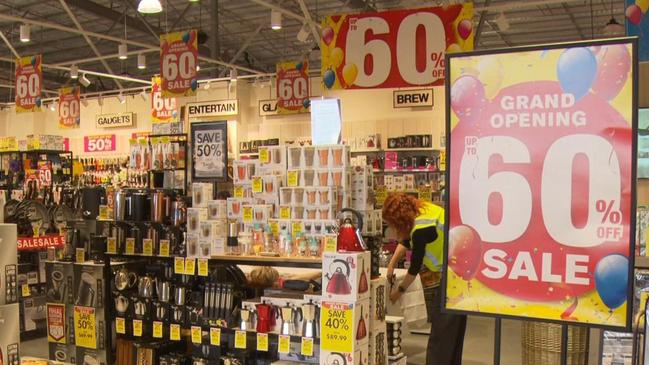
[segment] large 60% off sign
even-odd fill
[[[59,90],[59,103],[58,107],[59,119],[59,124],[60,128],[78,128],[80,124],[80,92],[78,86],[73,88],[63,88]]]
[[[309,88],[308,60],[300,62],[286,62],[277,64],[277,110],[278,114],[285,114],[306,112],[310,105],[309,94],[310,86]]]
[[[176,98],[170,97],[163,97],[161,89],[161,78],[155,75],[152,79],[151,104],[151,109],[152,123],[168,123],[173,121],[177,115],[176,106]]]
[[[35,111],[40,110],[41,104],[41,92],[42,74],[41,55],[18,58],[16,64],[16,95],[15,99],[17,112]]]
[[[197,72],[196,68],[198,59],[198,53],[197,34],[196,30],[189,30],[189,31],[170,33],[161,35],[160,42],[161,51],[160,56],[162,80],[162,92],[164,97],[185,96],[189,96],[193,95],[198,85],[197,80]]]

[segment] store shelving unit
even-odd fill
[[[153,186],[157,175],[163,175],[163,181],[165,173],[171,172],[174,176],[173,178],[175,182],[175,175],[177,171],[183,171],[183,183],[182,192],[186,194],[188,186],[188,156],[189,152],[188,143],[188,134],[157,134],[157,135],[148,135],[149,143],[151,146],[151,140],[156,139],[167,139],[171,142],[177,142],[180,148],[184,149],[184,161],[183,167],[156,169],[150,170],[149,185],[150,188],[160,188]]]
[[[60,184],[72,181],[72,169],[73,153],[70,151],[46,150],[30,150],[26,151],[8,151],[0,152],[0,186],[4,189],[21,188],[27,176],[27,169],[37,171],[39,162],[45,162],[51,176],[52,184]],[[18,173],[15,175],[8,172],[12,169],[7,164],[11,164],[13,160],[18,166]],[[30,162],[30,166],[27,166],[27,162]],[[58,169],[53,168],[56,165]],[[30,161],[35,161],[35,164]]]

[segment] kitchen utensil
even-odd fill
[[[153,296],[156,280],[152,276],[146,275],[138,278],[138,293],[140,297],[146,298],[150,298]]]
[[[134,300],[134,311],[135,315],[141,317],[146,316],[147,312],[148,312],[147,303],[144,299],[138,299]]]
[[[127,192],[123,190],[116,190],[114,196],[114,219],[117,221],[124,221],[127,217],[127,213],[128,209],[127,205],[129,201],[127,199]]]
[[[258,333],[266,333],[270,332],[273,328],[275,324],[275,320],[277,313],[274,306],[264,303],[256,304],[257,322],[256,329]]]
[[[167,201],[165,193],[161,191],[157,191],[152,193],[151,204],[151,221],[154,222],[161,223],[165,221],[167,217],[166,216],[167,208],[165,204]]]
[[[301,307],[303,318],[303,323],[302,336],[310,338],[319,338],[319,307],[310,300],[309,303],[305,304]]]
[[[363,241],[361,234],[363,226],[363,222],[361,214],[357,211],[349,208],[345,208],[340,211],[339,216],[341,213],[350,212],[356,217],[358,223],[358,227],[354,227],[350,218],[345,218],[339,228],[337,240],[337,251],[342,252],[352,252],[365,251],[366,247]]]
[[[67,288],[67,284],[64,279],[64,276],[62,272],[57,270],[58,271],[52,271],[51,275],[51,286],[48,291],[48,296],[52,301],[59,302],[64,302],[66,297]]]
[[[181,285],[177,285],[174,289],[174,303],[179,306],[184,304],[186,303],[187,293],[187,289],[186,287]]]
[[[349,282],[349,277],[351,273],[351,269],[348,263],[345,260],[337,259],[330,264],[329,272],[324,275],[328,280],[327,288],[326,289],[327,293],[335,294],[340,295],[346,295],[351,293],[351,285]],[[345,268],[345,272],[343,272],[343,267]]]
[[[171,292],[171,283],[167,281],[160,280],[156,280],[156,290],[157,296],[159,301],[163,303],[167,303],[170,301],[171,297],[170,298]]]
[[[115,308],[117,312],[121,315],[124,315],[128,309],[130,303],[129,299],[120,293],[118,293],[115,297],[114,299],[115,303]]]
[[[75,305],[82,306],[90,307],[94,306],[96,292],[94,287],[95,285],[95,278],[89,273],[83,272],[80,277],[80,281],[79,286],[77,290],[77,296],[75,301]]]
[[[302,312],[300,308],[296,308],[287,303],[285,307],[281,307],[280,311],[281,319],[282,319],[281,332],[279,332],[283,335],[293,335],[297,334],[296,327],[297,322],[302,321],[303,317]]]
[[[134,273],[123,267],[115,272],[114,281],[115,286],[117,290],[124,290],[133,287],[137,281],[137,275]]]
[[[252,320],[254,316],[254,311],[251,310],[245,307],[240,311],[240,319],[239,328],[246,331],[252,329]]]

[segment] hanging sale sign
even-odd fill
[[[630,328],[635,230],[635,141],[637,127],[635,101],[637,66],[634,39],[618,39],[607,41],[529,47],[515,51],[482,52],[449,57],[447,91],[447,129],[451,133],[447,152],[449,198],[447,214],[447,233],[446,308],[450,310],[558,321],[585,323],[602,327]]]
[[[151,106],[151,118],[153,124],[177,122],[178,113],[177,108],[176,98],[172,97],[162,97],[161,83],[162,81],[160,76],[154,76],[152,79]]]
[[[277,102],[277,114],[292,114],[308,112],[310,104],[309,96],[310,92],[308,70],[308,61],[305,60],[300,62],[290,62],[278,63],[276,67],[276,74],[277,80],[276,84]]]
[[[59,117],[59,128],[65,129],[72,128],[79,128],[80,124],[80,91],[78,87],[67,87],[59,89],[59,101],[58,105]]]
[[[170,97],[193,96],[198,85],[196,67],[198,63],[198,55],[197,30],[186,31],[164,34],[160,36],[160,45],[161,49],[160,56],[162,80],[161,87],[163,97]]]
[[[116,150],[116,134],[108,134],[106,135],[98,135],[84,136],[84,152],[108,152]]]
[[[227,125],[227,121],[220,121],[218,122],[195,122],[190,124],[191,136],[192,162],[192,180],[205,179],[213,179],[221,181],[227,179],[228,152]]]
[[[15,78],[16,76],[15,88],[16,94],[15,99],[16,113],[29,112],[37,112],[41,110],[42,70],[42,66],[41,55],[34,56],[29,56],[16,59],[16,65]]]
[[[473,3],[466,4],[346,15],[329,16],[325,18],[322,25],[321,52],[321,72],[324,86],[329,89],[396,88],[418,86],[443,85],[445,74],[445,54],[460,51],[473,49]]]

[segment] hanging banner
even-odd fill
[[[310,105],[310,85],[308,73],[309,69],[308,62],[309,61],[305,60],[300,62],[290,62],[278,63],[276,67],[276,74],[277,80],[276,84],[277,106],[277,114],[289,114],[304,113],[308,112]]]
[[[84,152],[90,153],[95,152],[108,152],[116,150],[116,134],[108,134],[106,135],[98,135],[84,136]]]
[[[164,34],[160,36],[160,66],[162,77],[161,88],[163,97],[171,97],[194,96],[198,85],[196,67],[198,63],[198,55],[197,30],[186,31]]]
[[[443,85],[445,76],[445,53],[472,50],[474,37],[473,24],[473,3],[466,3],[461,5],[456,5],[356,14],[329,16],[324,19],[322,24],[321,53],[321,73],[324,86],[328,89],[394,88],[420,86]]]
[[[80,92],[79,87],[67,87],[59,89],[59,100],[58,104],[59,120],[59,128],[64,129],[75,128],[79,128],[80,124]]]
[[[227,179],[228,152],[227,141],[227,121],[220,121],[218,122],[195,122],[190,124],[191,133],[192,165],[192,180],[195,181],[199,179],[213,179],[221,181]]]
[[[447,155],[449,196],[446,225],[447,230],[446,308],[450,310],[555,321],[574,322],[610,328],[630,328],[635,230],[635,178],[637,65],[634,38],[528,47],[514,51],[505,50],[448,57],[447,109],[450,144]]]
[[[37,112],[41,111],[41,107],[42,73],[42,66],[41,55],[29,56],[16,59],[15,86],[16,95],[15,99],[16,113],[31,112]]]
[[[645,18],[647,11],[649,8],[649,1],[645,0],[625,0],[625,12],[626,22],[623,23],[626,25],[626,34],[630,36],[639,36],[638,49],[638,55],[639,61],[645,61],[649,60],[649,17]]]
[[[152,79],[151,106],[151,119],[153,124],[178,122],[178,118],[177,103],[176,98],[162,97],[161,83],[162,81],[160,76],[154,76]]]

